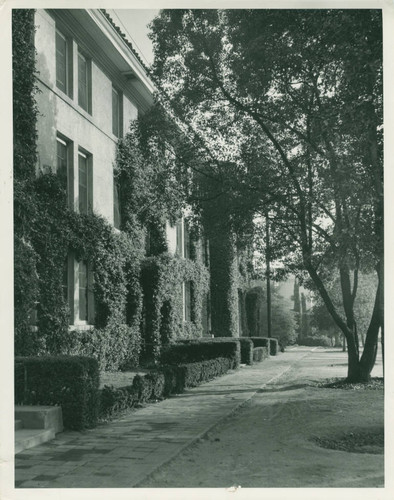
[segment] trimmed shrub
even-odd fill
[[[249,338],[253,341],[254,347],[269,347],[270,345],[270,339],[266,337],[251,337]]]
[[[269,357],[268,347],[255,347],[253,350],[253,362],[259,362]]]
[[[177,386],[181,391],[185,388],[198,386],[199,384],[210,380],[220,375],[222,375],[232,368],[232,360],[227,357],[220,357],[218,358],[192,363],[183,364],[177,367],[177,375],[179,379]]]
[[[186,363],[192,363],[219,358],[229,358],[231,361],[231,368],[235,369],[239,367],[241,358],[239,339],[219,338],[213,339],[196,339],[184,340],[164,346],[162,351],[160,360],[162,365],[178,365]]]
[[[270,338],[269,341],[270,350],[269,354],[272,356],[276,356],[278,354],[279,346],[278,339],[274,338]]]
[[[92,357],[98,360],[100,371],[115,371],[121,369],[125,366],[138,366],[141,346],[141,336],[138,326],[129,326],[125,324],[111,324],[104,328],[94,328],[90,330],[78,330],[68,331],[65,336],[67,337],[67,354]]]
[[[60,405],[62,409],[64,428],[78,430],[94,427],[97,423],[99,407],[99,373],[97,360],[91,358],[79,356],[42,356],[40,357],[18,357],[15,361],[16,378],[15,391],[15,403],[29,405]],[[21,381],[22,371],[23,365],[23,385]]]
[[[112,386],[105,386],[100,392],[100,417],[103,418],[111,417],[120,411],[130,408],[138,402],[138,397],[133,386],[127,386],[119,388],[116,388]]]
[[[316,346],[331,347],[331,341],[329,337],[323,336],[318,336],[314,337],[305,337],[301,339],[300,338],[299,345],[310,346]]]
[[[249,338],[239,338],[241,354],[241,363],[247,364],[248,365],[252,365],[253,363],[253,349],[254,345],[252,340]]]

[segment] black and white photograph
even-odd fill
[[[2,305],[4,349],[3,384],[8,385],[2,421],[1,498],[93,498],[109,489],[104,497],[142,498],[235,495],[278,498],[300,495],[304,498],[388,498],[390,482],[386,374],[390,372],[390,351],[385,350],[385,295],[393,266],[387,245],[392,208],[387,207],[388,171],[394,160],[388,149],[393,136],[393,39],[394,3],[390,1],[343,2],[159,3],[126,2],[112,3],[5,2],[2,8],[2,55],[6,70],[0,105],[10,117],[6,129],[1,193],[4,234]]]

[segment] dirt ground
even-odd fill
[[[275,382],[266,386],[234,414],[223,421],[197,442],[157,472],[140,487],[187,487],[191,488],[240,486],[246,488],[299,487],[384,487],[384,459],[382,441],[384,412],[383,407],[383,389],[330,389],[317,386],[323,380],[343,375],[346,360],[340,351],[327,349],[314,352]],[[368,438],[352,452],[326,448],[319,445],[332,442],[343,443],[343,436],[349,441],[355,436]],[[374,374],[381,377],[381,361],[378,361]],[[368,443],[369,435],[373,439]]]

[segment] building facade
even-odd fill
[[[26,252],[35,254],[30,271],[36,282],[34,289],[36,306],[21,307],[18,318],[35,309],[30,324],[37,333],[39,342],[25,350],[27,336],[19,335],[16,322],[17,354],[68,353],[100,356],[102,367],[112,369],[122,367],[133,350],[133,364],[141,354],[157,357],[162,344],[181,339],[208,336],[239,336],[247,334],[245,303],[246,275],[241,275],[246,263],[239,257],[234,238],[214,216],[205,218],[214,222],[208,230],[202,229],[197,237],[189,230],[187,213],[175,223],[159,222],[160,244],[153,240],[158,234],[158,227],[152,232],[143,224],[136,233],[126,227],[122,194],[125,189],[117,164],[119,149],[133,122],[149,113],[154,103],[154,86],[140,57],[104,10],[45,9],[35,11],[31,29],[34,34],[36,92],[34,96],[38,112],[36,116],[36,180],[56,178],[65,196],[63,208],[47,219],[43,218],[30,234],[16,226],[18,246],[14,265],[26,275],[23,263]],[[55,201],[43,182],[45,189],[37,192],[39,210],[55,211],[63,201]],[[15,282],[23,303],[23,283]],[[94,232],[83,233],[89,226],[101,234],[99,240]],[[39,226],[48,220],[51,227]]]

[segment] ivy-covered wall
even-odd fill
[[[246,291],[248,287],[251,257],[248,245],[236,236],[231,224],[225,198],[221,199],[216,199],[214,204],[206,203],[203,208],[204,229],[209,240],[211,307],[212,335],[220,337],[228,336],[233,337],[245,336],[249,333],[246,318]]]
[[[36,123],[38,110],[34,99],[35,91],[34,10],[13,10],[14,137],[15,287],[15,351],[16,355],[57,354],[78,354],[96,357],[102,369],[112,370],[138,364],[142,352],[146,358],[157,360],[163,344],[182,338],[195,338],[203,335],[203,306],[209,289],[212,303],[212,333],[216,336],[238,336],[241,312],[241,332],[245,331],[246,318],[244,292],[247,279],[247,252],[238,248],[235,238],[227,223],[225,210],[217,214],[217,205],[206,212],[204,232],[210,243],[210,271],[206,267],[198,248],[198,223],[192,223],[190,260],[169,253],[166,238],[166,222],[174,223],[180,218],[187,204],[187,192],[190,179],[187,168],[179,167],[180,158],[167,142],[160,130],[162,124],[155,109],[132,124],[130,130],[119,143],[114,173],[119,190],[121,220],[118,232],[103,218],[95,214],[81,215],[68,208],[65,188],[57,175],[50,173],[36,175]],[[85,330],[70,328],[70,311],[64,283],[65,262],[70,257],[78,261],[86,261],[94,275],[95,320],[93,329]],[[190,285],[190,318],[184,321],[182,283]],[[149,233],[149,250],[147,255],[146,238]]]

